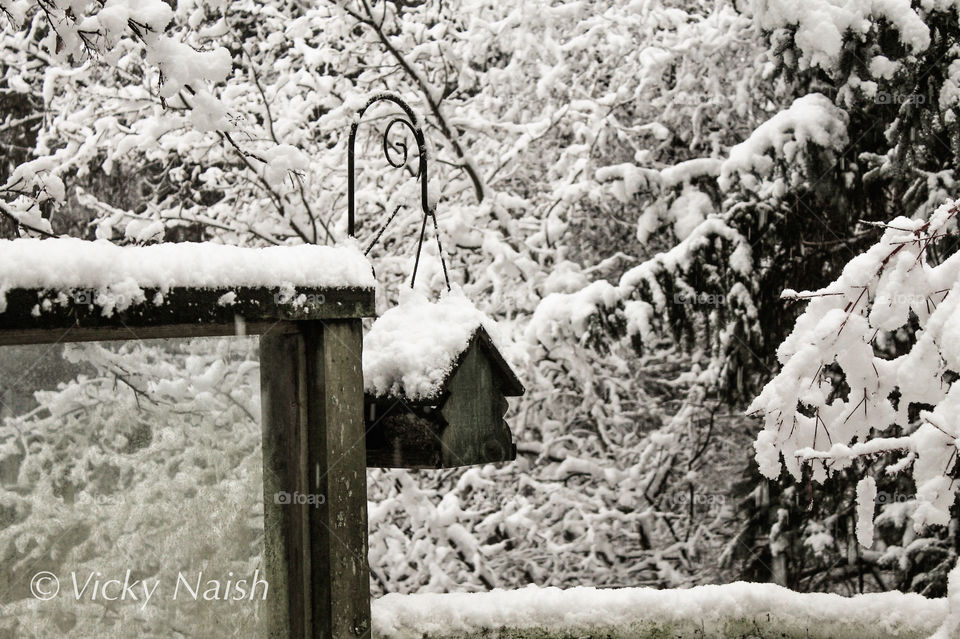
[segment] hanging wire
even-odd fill
[[[376,235],[364,252],[365,256],[369,254],[372,249],[380,239],[388,226],[393,220],[403,205],[397,205],[387,221],[381,226]]]
[[[397,104],[405,114],[394,116],[387,125],[383,133],[382,146],[385,158],[392,167],[401,169],[406,166],[408,158],[408,145],[402,138],[393,142],[389,141],[392,127],[401,123],[413,136],[417,145],[419,160],[415,177],[420,181],[422,222],[410,286],[414,287],[424,241],[427,219],[431,218],[447,290],[451,288],[440,237],[435,207],[429,206],[428,187],[427,154],[424,136],[414,112],[405,101],[392,93],[381,93],[371,97],[355,116],[350,130],[348,148],[348,235],[352,237],[356,236],[355,199],[355,141],[360,122],[367,109],[377,102],[386,101]],[[396,216],[402,206],[397,206],[386,222],[382,225],[365,252],[366,255],[378,242],[388,226]]]

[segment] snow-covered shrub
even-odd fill
[[[960,386],[956,385],[960,368],[960,311],[960,255],[953,244],[960,201],[943,204],[927,221],[899,217],[878,227],[883,234],[873,247],[850,261],[832,284],[814,291],[784,291],[784,298],[808,302],[791,333],[777,351],[781,369],[748,408],[763,418],[764,426],[755,443],[757,461],[763,475],[776,480],[783,466],[798,480],[804,465],[811,467],[813,479],[822,483],[829,475],[853,467],[866,470],[872,467],[886,474],[911,473],[914,494],[909,500],[888,504],[882,515],[909,518],[918,533],[933,525],[947,526],[955,517],[960,432],[956,419]],[[875,535],[877,481],[869,474],[856,485],[857,539],[864,547],[880,546],[882,564],[904,560],[908,550]],[[957,629],[960,617],[945,622],[943,634]],[[950,576],[950,593],[956,593],[955,576]]]

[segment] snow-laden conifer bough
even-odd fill
[[[900,217],[882,226],[880,241],[848,263],[837,280],[818,291],[784,291],[783,298],[809,301],[794,328],[777,352],[782,369],[751,404],[749,411],[764,418],[764,427],[755,441],[756,457],[762,473],[773,480],[780,475],[781,462],[795,478],[801,478],[801,465],[810,466],[814,480],[823,481],[830,473],[854,466],[869,468],[872,460],[885,459],[884,474],[911,472],[916,493],[904,506],[918,531],[929,525],[948,525],[960,486],[957,477],[960,470],[960,386],[954,382],[960,369],[960,252],[936,262],[930,259],[929,248],[941,238],[956,235],[959,200],[940,206],[927,221]],[[874,477],[865,477],[857,487],[858,541],[867,547],[874,543],[873,516],[877,489]],[[951,571],[948,581],[949,614],[935,638],[944,639],[960,633],[960,564]],[[909,350],[895,357],[888,345],[908,334]],[[889,549],[885,560],[898,561],[898,550]]]

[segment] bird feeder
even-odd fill
[[[412,110],[404,101],[389,93],[372,96],[354,119],[348,143],[348,234],[355,236],[355,144],[360,120],[367,109],[379,102],[390,102],[402,108],[403,114],[390,120],[383,131],[382,146],[387,163],[398,169],[407,165],[409,147],[403,142],[390,140],[390,129],[399,124],[412,133],[418,150],[416,176],[420,183],[422,219],[410,287],[414,287],[428,221],[432,224],[448,295],[435,305],[422,300],[398,306],[381,316],[364,339],[363,371],[365,382],[365,413],[367,460],[368,467],[419,468],[447,468],[515,460],[517,451],[504,418],[508,405],[506,397],[523,395],[523,385],[500,353],[486,327],[494,324],[461,296],[449,293],[451,289],[434,206],[428,195],[427,154],[423,133]],[[369,254],[400,210],[398,206],[374,235],[364,254]]]
[[[422,299],[401,304],[382,315],[364,339],[365,419],[367,434],[367,465],[371,467],[415,468],[446,468],[509,461],[516,459],[516,448],[504,416],[508,406],[507,397],[522,395],[525,389],[501,354],[484,325],[492,323],[460,295],[448,295],[435,304]]]

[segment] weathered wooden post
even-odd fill
[[[369,576],[367,559],[366,454],[363,415],[363,387],[361,363],[362,334],[359,319],[298,322],[294,332],[269,331],[260,338],[263,432],[265,520],[265,562],[269,583],[276,584],[267,613],[270,637],[327,639],[366,636],[370,630]]]

